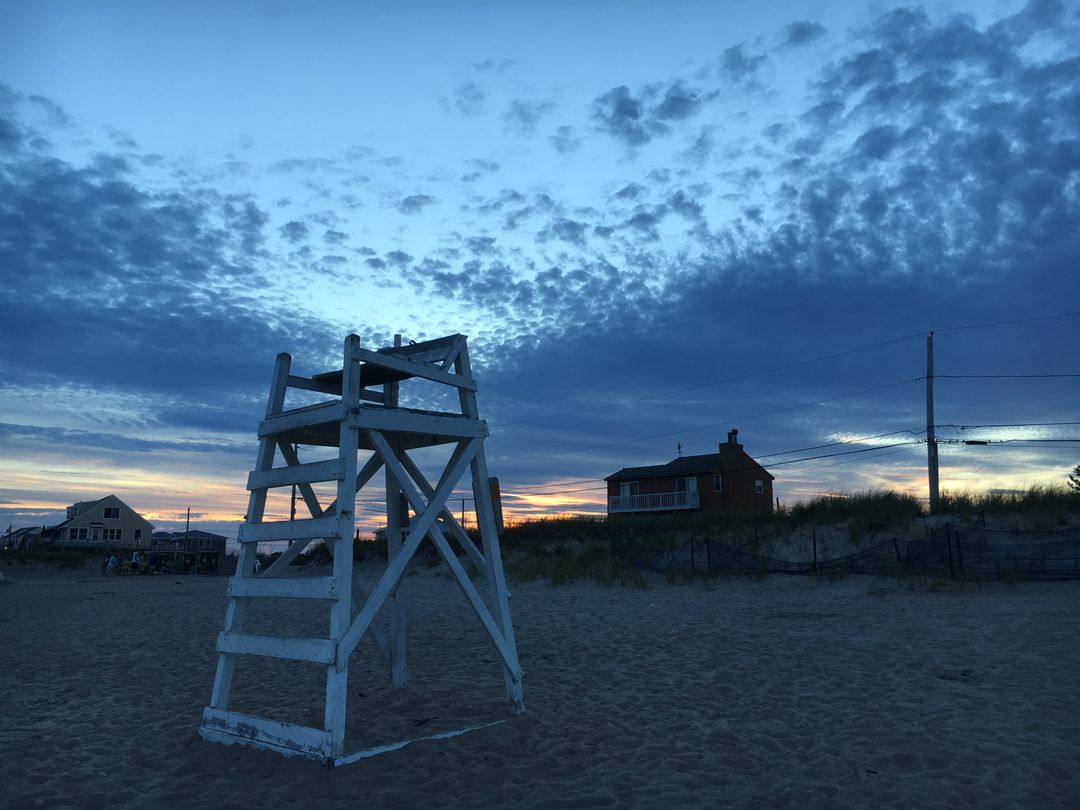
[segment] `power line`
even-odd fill
[[[1007,428],[1030,427],[1067,426],[1071,426],[1080,425],[1080,421],[1060,421],[1056,422],[1024,423],[977,424],[973,425],[942,424],[935,427],[945,428],[953,428],[958,430],[962,430],[986,428]]]
[[[697,390],[783,371],[882,347],[922,337],[926,332],[919,332],[900,337],[769,368],[695,385],[637,396],[602,404],[505,422],[491,423],[493,429],[600,410]],[[1034,322],[1080,316],[1080,312],[1067,312],[1058,314],[1021,319],[1016,319],[965,325],[928,330],[934,332],[948,332]],[[1060,375],[1064,376],[1080,376],[1080,375]]]
[[[494,423],[492,427],[503,427],[599,410],[697,390],[718,385],[747,379],[803,366],[913,339],[922,336],[921,332],[881,342],[770,368],[692,386],[644,395],[593,406],[506,422]]]
[[[974,375],[959,375],[935,374],[935,379],[1022,379],[1045,378],[1073,378],[1080,377],[1080,374],[1074,373],[1054,373],[1050,374],[996,374]]]
[[[755,456],[759,459],[786,455],[848,444],[855,444],[875,439],[906,433],[916,435],[927,432],[924,428],[921,430],[901,430],[855,439],[843,440],[831,443],[813,446],[789,451],[766,454]]]
[[[1018,324],[1080,316],[1080,312],[1068,312],[1058,314],[1019,319],[1016,319],[982,323],[936,329],[930,331],[941,332],[959,331],[972,329],[987,328],[997,326]]]
[[[835,401],[919,381],[917,378],[903,380],[825,399],[760,413],[729,418],[719,422],[678,429],[648,436],[633,438],[584,447],[527,456],[510,457],[494,460],[499,463],[528,460],[584,452],[678,435],[688,432],[714,428],[738,422],[743,422],[764,417],[829,403]]]

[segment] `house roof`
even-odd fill
[[[77,514],[73,517],[65,520],[51,527],[49,527],[50,531],[60,529],[66,526],[70,523],[84,517],[86,512],[108,500],[113,499],[120,504],[131,511],[139,518],[148,524],[152,526],[145,518],[120,499],[114,493],[94,501],[78,502],[72,505],[76,507],[83,506],[83,509],[77,510]]]
[[[740,444],[738,459],[724,458],[718,453],[679,457],[665,464],[648,466],[625,468],[605,478],[606,481],[634,480],[644,478],[666,478],[707,473],[715,471],[728,472],[749,469],[759,470],[771,479],[774,477],[742,450]]]
[[[66,519],[50,528],[58,529],[63,527],[82,516],[84,512],[106,500],[112,497],[116,497],[113,495],[109,495],[95,501],[77,502],[73,504],[77,510],[77,514],[71,518]],[[85,509],[79,510],[76,508],[81,505],[85,505]]]

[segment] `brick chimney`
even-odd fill
[[[726,442],[719,444],[719,456],[722,463],[734,463],[738,461],[742,458],[742,446],[738,442],[738,430],[734,429],[728,432]]]

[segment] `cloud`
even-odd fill
[[[866,158],[876,160],[884,160],[890,156],[900,140],[900,133],[897,127],[893,125],[883,125],[874,127],[860,135],[854,145],[854,151]]]
[[[636,95],[625,85],[618,86],[596,98],[590,106],[590,115],[597,129],[608,134],[631,148],[643,146],[654,138],[672,132],[672,123],[686,121],[699,115],[710,96],[688,86],[680,80],[667,84],[658,83],[647,86]]]
[[[543,118],[557,107],[553,101],[546,99],[514,99],[508,109],[503,115],[503,119],[511,130],[520,135],[529,136],[533,135]]]
[[[583,139],[574,136],[572,127],[563,125],[558,127],[553,135],[549,136],[548,140],[559,153],[565,155],[574,153],[580,148]]]
[[[784,30],[784,36],[782,47],[799,47],[821,38],[827,34],[827,29],[819,23],[808,21],[796,21],[786,26]]]
[[[468,81],[459,85],[454,91],[454,106],[463,116],[474,116],[482,112],[486,98],[486,94],[474,81]]]
[[[665,90],[661,101],[653,108],[653,115],[659,120],[667,121],[687,119],[697,115],[701,111],[703,100],[700,94],[696,91],[686,87],[680,82],[675,82]]]
[[[747,51],[745,43],[724,49],[719,64],[719,73],[721,77],[738,84],[749,86],[754,84],[761,69],[768,61],[768,56],[764,54],[752,54]]]
[[[418,194],[408,196],[402,199],[398,205],[398,210],[404,214],[416,214],[421,212],[427,207],[436,203],[436,199],[430,195]]]
[[[588,228],[586,223],[565,218],[559,216],[538,234],[538,240],[544,242],[554,239],[581,247],[586,246],[586,235]]]
[[[309,234],[308,226],[301,222],[293,220],[288,222],[279,228],[279,232],[283,238],[290,242],[295,244],[305,240]]]

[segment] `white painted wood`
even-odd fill
[[[334,576],[342,591],[340,601],[331,604],[329,635],[336,648],[349,627],[351,619],[351,590],[353,570],[353,533],[356,492],[358,431],[343,418],[339,426],[339,452],[345,468],[337,489],[336,510],[340,523],[337,539],[331,544]],[[344,659],[327,668],[324,710],[324,727],[330,734],[330,754],[337,757],[343,753],[348,689],[348,654]],[[360,338],[350,334],[344,341],[343,354],[342,400],[343,410],[350,411],[359,406],[361,386],[359,361]]]
[[[361,349],[359,355],[361,360],[368,363],[448,385],[458,388],[475,391],[477,386],[474,380],[454,374],[447,373],[436,367],[425,365],[419,362],[373,351]]]
[[[291,356],[286,353],[279,353],[276,358],[265,412],[267,416],[281,412],[284,405],[288,378],[291,366]],[[212,708],[224,710],[228,705],[235,666],[235,657],[224,653],[219,655],[210,702]],[[241,632],[244,624],[244,600],[229,599],[225,614],[224,627],[225,632]],[[250,577],[254,575],[257,545],[241,545],[236,572],[237,576]],[[261,522],[265,510],[266,490],[254,490],[249,493],[248,509],[245,519],[250,522]],[[275,445],[268,437],[260,440],[255,469],[264,470],[273,468]]]
[[[407,585],[400,580],[390,591],[388,596],[390,669],[392,687],[399,689],[404,688],[408,682],[406,628],[405,604],[407,596]],[[403,536],[403,525],[409,519],[401,489],[391,469],[385,465],[385,503],[387,519],[386,530],[388,560],[393,560],[401,551]],[[397,409],[399,405],[399,382],[385,384],[386,405],[387,409]],[[404,455],[402,448],[398,445],[390,445],[396,458]],[[401,349],[402,339],[399,333],[394,339],[395,352]]]
[[[350,426],[365,429],[372,429],[384,432],[403,432],[442,437],[467,438],[487,437],[488,433],[487,425],[482,421],[470,420],[458,416],[435,414],[403,408],[393,410],[364,405],[348,415]]]
[[[391,656],[388,637],[377,625],[371,624],[370,633],[379,652],[387,664],[391,664]],[[357,612],[361,609],[367,598],[367,594],[359,581],[359,572],[354,561],[353,585],[352,590],[352,603]]]
[[[518,664],[515,651],[509,646],[500,629],[496,625],[487,607],[450,547],[437,524],[434,524],[430,533],[434,543],[453,574],[463,592],[492,640],[506,667],[516,680],[520,680],[523,674]]]
[[[339,594],[336,580],[334,576],[321,577],[230,577],[227,593],[230,597],[243,598],[270,598],[339,599]]]
[[[391,590],[402,576],[407,565],[441,509],[439,505],[444,503],[472,459],[482,446],[481,440],[476,439],[460,443],[452,455],[436,489],[431,505],[415,518],[410,528],[410,533],[400,552],[387,566],[358,615],[354,619],[339,647],[339,659],[350,655],[366,631]],[[386,464],[392,463],[393,455],[386,440],[377,431],[368,431],[369,437]]]
[[[275,436],[281,433],[321,424],[339,422],[343,416],[343,406],[341,401],[334,400],[283,412],[266,418],[259,424],[258,433],[259,437]]]
[[[295,540],[292,544],[282,551],[280,556],[257,578],[261,579],[265,579],[273,577],[278,577],[288,572],[292,561],[302,553],[310,543],[311,539]],[[253,543],[250,547],[253,549],[256,547]],[[242,551],[249,546],[242,546]]]
[[[326,517],[287,521],[278,521],[240,525],[238,539],[241,544],[274,541],[282,541],[306,539],[333,538],[341,536],[341,522],[337,514]]]
[[[465,550],[471,561],[486,579],[486,564],[482,554],[457,520],[450,509],[444,509],[439,518],[443,526],[448,529],[461,546]],[[401,453],[399,460],[411,478],[420,489],[423,495],[430,500],[434,492],[433,488],[425,478],[422,472],[406,453]]]
[[[428,533],[451,570],[463,592],[503,658],[507,669],[518,682],[522,676],[514,650],[508,647],[501,628],[496,625],[486,605],[483,601],[446,540],[438,523],[431,523]],[[415,510],[419,511],[425,507],[423,499],[397,458],[386,458],[387,469],[392,471],[400,488]],[[432,500],[427,507],[430,508],[436,505]]]
[[[399,750],[413,743],[422,741],[447,739],[459,736],[470,732],[488,728],[505,723],[505,719],[499,720],[419,737],[374,747],[338,757],[333,760],[334,767],[350,764],[385,753]]]
[[[221,632],[218,637],[217,650],[224,653],[251,655],[322,664],[334,664],[336,660],[335,647],[332,641],[326,639],[281,637]]]
[[[288,387],[340,396],[341,392],[341,386],[339,381],[331,379],[323,380],[293,375],[290,375],[288,379]]]
[[[322,760],[329,755],[329,735],[325,730],[285,723],[241,713],[207,708],[203,712],[203,720],[199,732],[204,738],[229,744],[236,743],[253,745],[274,750],[287,755],[297,755]]]
[[[465,336],[458,334],[454,334],[421,342],[378,349],[379,354],[390,354],[423,363],[434,363],[442,361],[448,352],[453,350],[454,345],[459,341],[463,341]]]
[[[334,512],[330,510],[323,510],[314,491],[309,483],[302,482],[297,484],[297,488],[312,518],[317,518]],[[289,466],[300,466],[301,463],[294,445],[279,438],[277,442],[279,451]]]
[[[249,510],[240,532],[241,552],[237,574],[230,582],[224,631],[218,637],[219,664],[211,700],[200,733],[207,739],[248,744],[341,765],[406,745],[408,741],[348,755],[343,754],[349,658],[368,631],[389,662],[395,686],[406,684],[403,573],[425,537],[431,537],[499,653],[512,710],[522,712],[521,672],[517,657],[483,451],[488,426],[479,419],[465,336],[454,335],[404,347],[398,337],[393,348],[373,352],[363,349],[355,334],[345,339],[341,370],[308,378],[290,374],[291,357],[279,354],[264,419],[259,426],[260,445],[255,467],[249,477]],[[311,729],[226,711],[237,655],[255,655],[326,665],[323,729]],[[385,466],[390,559],[369,596],[355,581],[352,548],[357,493]],[[244,633],[245,607],[258,598],[322,599],[329,610],[329,638],[288,638]],[[457,389],[460,414],[399,408],[399,388],[411,376]],[[446,500],[466,471],[470,470],[484,548],[482,552],[457,522]],[[268,489],[296,485],[312,517],[307,520],[263,522]],[[334,560],[330,577],[288,577],[289,563],[316,538],[323,538]],[[447,443],[456,445],[434,487],[408,455],[407,448]],[[333,446],[332,428],[337,426],[338,459],[303,464],[290,440],[317,425],[310,437],[314,443]],[[291,539],[291,545],[260,578],[253,575],[258,542]],[[285,392],[290,387],[341,397],[315,405],[285,411]],[[466,574],[451,545],[452,536],[487,578],[488,598],[484,599]],[[310,484],[320,481],[337,481],[335,502],[324,509]],[[391,636],[388,640],[374,625],[375,616],[389,600]],[[407,530],[402,525],[402,499],[411,504],[416,514]],[[361,380],[385,380],[382,392],[362,389]],[[357,447],[375,449],[358,470]],[[485,725],[431,735],[430,739],[453,736]],[[275,453],[280,452],[286,466],[274,467]]]
[[[247,489],[282,487],[298,484],[342,480],[344,473],[344,461],[340,458],[323,461],[276,468],[264,471],[256,470],[249,473]]]
[[[487,564],[489,600],[494,610],[496,623],[503,635],[507,648],[516,661],[516,643],[509,606],[509,599],[489,483],[490,476],[483,447],[470,463],[476,512]],[[516,674],[514,666],[505,666],[503,674],[506,693],[511,713],[518,714],[524,713],[523,689],[520,676]],[[461,390],[459,397],[462,413],[474,418],[479,418],[475,394]],[[471,366],[467,347],[463,347],[455,363],[455,370],[459,374],[471,377]]]
[[[440,370],[447,371],[452,367],[461,351],[465,345],[465,336],[458,335],[440,365]]]

